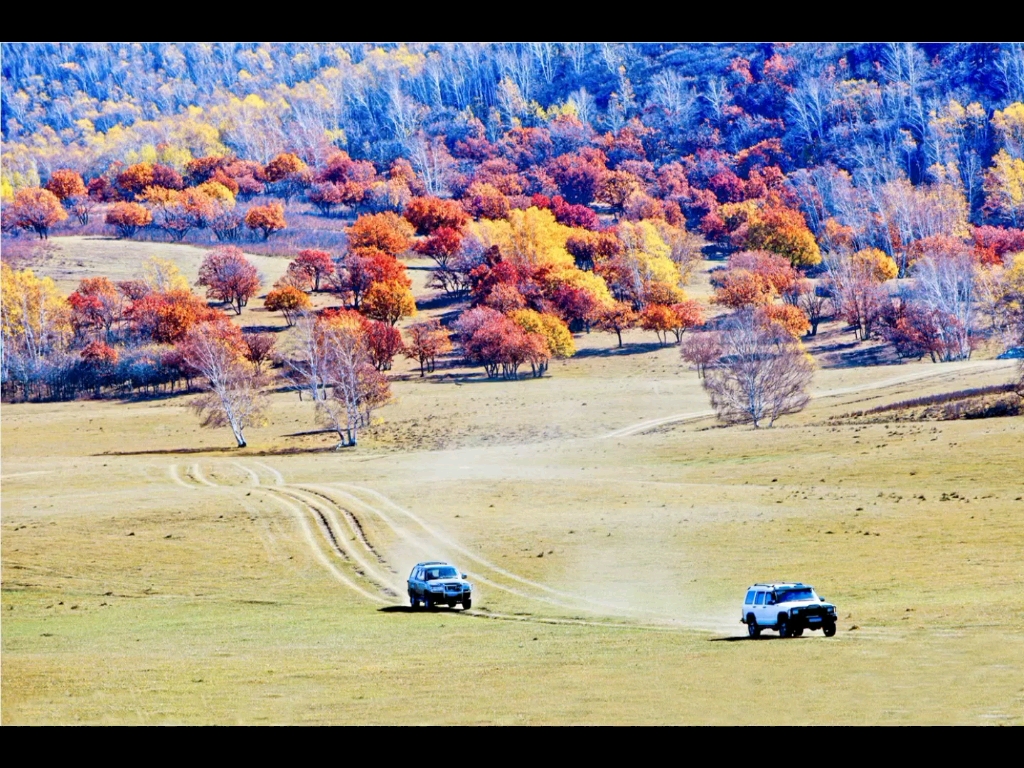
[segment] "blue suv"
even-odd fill
[[[461,604],[464,611],[472,607],[472,586],[466,579],[466,574],[462,573],[452,564],[442,561],[427,561],[419,563],[413,568],[408,580],[408,593],[411,605],[414,609],[420,607],[427,609],[444,604],[451,608]]]

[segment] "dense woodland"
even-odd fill
[[[481,367],[490,378],[545,374],[549,360],[574,354],[573,334],[598,330],[617,334],[641,326],[696,366],[719,413],[730,420],[766,423],[802,405],[810,372],[800,343],[825,320],[841,319],[859,341],[885,340],[900,358],[967,359],[985,338],[1005,350],[1024,344],[1024,49],[1020,44],[634,45],[556,43],[483,45],[207,44],[3,45],[2,180],[4,245],[73,232],[213,245],[200,273],[201,299],[170,265],[151,261],[132,282],[89,278],[68,298],[29,270],[4,268],[3,387],[8,398],[58,398],[206,382],[210,388],[200,407],[209,423],[229,423],[243,445],[238,398],[251,412],[271,362],[315,401],[322,421],[348,443],[389,395],[387,372],[396,354],[415,358],[424,376],[446,355]],[[268,335],[243,333],[228,318],[258,296],[292,325],[301,352],[275,355]],[[406,323],[418,311],[402,258],[412,252],[434,260],[431,288],[455,309],[439,321]],[[740,358],[758,362],[761,378],[790,382],[767,411],[742,407]],[[239,246],[293,258],[285,280],[264,287]],[[711,253],[727,260],[713,273],[713,307],[685,296],[693,266]],[[334,292],[339,308],[313,314],[310,293]]]

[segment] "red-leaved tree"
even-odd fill
[[[208,253],[200,267],[197,285],[206,287],[208,298],[226,303],[232,306],[237,314],[241,314],[242,309],[253,296],[257,295],[261,287],[261,278],[255,266],[251,264],[240,249],[234,246],[222,246]]]

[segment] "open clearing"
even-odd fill
[[[579,356],[553,365],[546,379],[489,382],[444,371],[421,381],[404,361],[396,366],[395,402],[357,449],[332,453],[330,436],[313,433],[312,405],[287,392],[273,395],[268,424],[249,433],[250,448],[232,451],[230,432],[199,430],[187,398],[2,406],[2,723],[1024,723],[1024,418],[848,425],[828,418],[894,401],[1007,381],[1012,363],[1002,361],[820,369],[811,406],[768,430],[716,427],[695,373],[681,366],[676,348],[650,349],[651,334],[626,333],[627,348],[615,350],[613,335],[578,336]],[[802,579],[840,607],[837,637],[749,641],[737,618],[746,586],[765,579]],[[404,580],[414,561],[448,557],[469,573],[477,591],[472,612],[405,610]]]

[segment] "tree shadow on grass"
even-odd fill
[[[599,349],[588,349],[578,350],[574,356],[578,358],[609,357],[628,356],[653,352],[672,345],[663,345],[657,342],[650,343],[635,343],[627,344],[620,348],[616,347]]]
[[[311,454],[334,453],[338,452],[333,444],[328,446],[302,447],[252,450],[248,448],[225,447],[180,448],[147,450],[141,451],[109,451],[91,455],[96,457],[123,456],[170,455],[215,454],[229,454],[241,457],[262,457]]]
[[[468,297],[464,295],[453,295],[441,293],[425,299],[417,300],[417,309],[420,311],[427,311],[445,308],[458,304],[464,304],[468,302]]]
[[[243,333],[279,333],[288,330],[288,326],[251,325],[249,325],[242,328]]]

